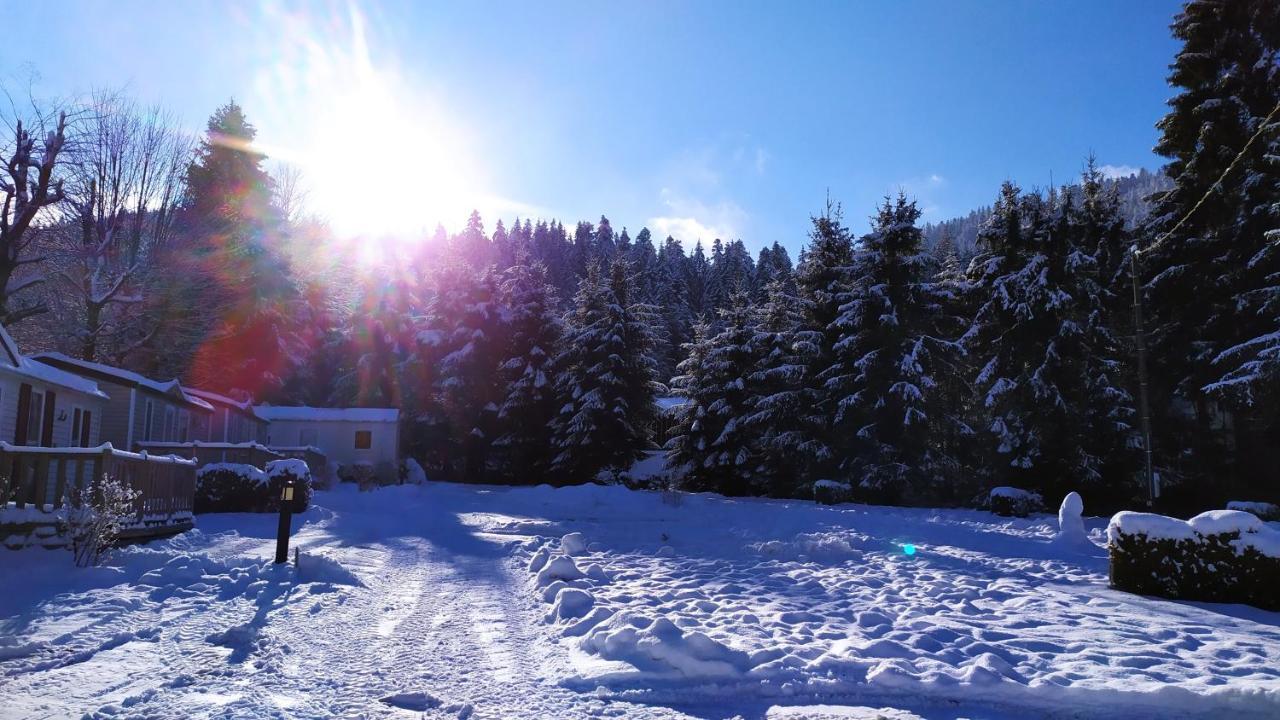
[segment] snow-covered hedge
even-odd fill
[[[1025,517],[1034,512],[1042,511],[1044,507],[1043,499],[1039,494],[1017,488],[1003,486],[994,488],[990,491],[988,499],[990,510],[998,515],[1009,517]]]
[[[1262,502],[1238,501],[1230,501],[1227,505],[1227,509],[1247,512],[1252,514],[1265,521],[1280,521],[1280,506],[1272,503]]]
[[[264,469],[267,476],[271,495],[268,506],[271,511],[278,511],[281,491],[287,482],[292,482],[295,488],[292,512],[304,512],[308,507],[312,490],[312,476],[308,465],[302,459],[290,459],[268,461]]]
[[[852,489],[851,485],[832,480],[823,479],[814,483],[813,492],[815,502],[826,505],[834,505],[840,503],[849,502],[852,498]]]
[[[1121,512],[1113,517],[1108,527],[1111,584],[1115,588],[1135,593],[1179,599],[1218,602],[1245,603],[1272,610],[1280,609],[1280,532],[1267,526],[1253,514],[1236,510],[1217,510],[1204,513],[1186,521],[1149,513]]]

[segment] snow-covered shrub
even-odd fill
[[[267,474],[260,469],[251,465],[232,463],[213,463],[201,467],[197,473],[194,506],[195,513],[222,512],[267,512],[272,501]]]
[[[1231,501],[1227,503],[1227,509],[1241,511],[1250,513],[1256,516],[1263,521],[1280,521],[1280,506],[1272,503],[1262,502],[1238,501]]]
[[[134,504],[139,494],[129,484],[112,475],[104,475],[88,488],[74,487],[64,499],[65,513],[60,522],[60,531],[67,539],[68,547],[72,550],[77,567],[87,567],[99,564],[118,540],[121,532],[135,513]]]
[[[1034,512],[1042,511],[1044,506],[1042,497],[1037,493],[1011,487],[996,487],[991,490],[988,497],[990,510],[995,514],[1007,517],[1025,517]]]
[[[354,463],[340,466],[337,472],[340,482],[356,483],[361,491],[371,489],[375,484],[374,467],[367,463]]]
[[[852,488],[850,484],[824,479],[814,483],[813,489],[814,499],[818,504],[832,505],[852,501]]]
[[[1197,601],[1244,603],[1271,610],[1280,610],[1280,539],[1280,533],[1249,513],[1232,510],[1219,510],[1203,513],[1187,521],[1149,513],[1121,512],[1113,517],[1108,527],[1111,586],[1134,593]]]
[[[286,483],[293,482],[294,491],[292,512],[304,512],[309,505],[312,491],[312,478],[310,470],[305,461],[298,459],[282,459],[268,462],[264,469],[267,476],[269,493],[267,509],[274,512],[279,510],[282,491]]]

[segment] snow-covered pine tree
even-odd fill
[[[497,403],[504,397],[499,383],[505,327],[497,280],[489,269],[476,270],[465,264],[454,264],[443,269],[435,279],[435,294],[427,304],[418,335],[418,356],[413,366],[424,370],[430,385],[417,391],[421,409],[418,416],[424,441],[424,466],[433,477],[470,482],[486,481],[492,469],[491,445],[496,438]]]
[[[804,420],[807,413],[804,358],[798,354],[796,345],[802,317],[799,300],[789,291],[786,281],[779,279],[768,285],[766,301],[754,309],[754,330],[747,349],[754,367],[746,379],[746,403],[750,411],[742,422],[746,430],[751,434],[756,450],[747,474],[756,491],[771,496],[795,497],[800,491],[802,482],[807,473],[805,460],[823,448],[811,446],[813,440]]]
[[[542,483],[549,474],[552,449],[551,423],[559,409],[553,361],[558,351],[562,328],[555,310],[557,305],[554,290],[547,281],[545,268],[537,262],[531,265],[517,265],[508,270],[501,289],[501,302],[507,312],[504,357],[499,366],[504,395],[497,412],[497,438],[494,443],[500,475],[509,483]]]
[[[696,316],[691,312],[687,279],[687,261],[680,243],[669,235],[659,250],[657,259],[654,304],[659,307],[659,326],[655,337],[657,345],[655,349],[657,379],[665,384],[677,373],[676,367],[683,358],[683,346],[692,336],[692,327]]]
[[[1214,472],[1214,485],[1224,489],[1233,475],[1245,483],[1270,475],[1280,454],[1275,438],[1280,416],[1274,390],[1280,383],[1276,362],[1280,329],[1275,292],[1280,263],[1274,232],[1280,225],[1280,74],[1280,10],[1272,0],[1194,0],[1174,19],[1173,34],[1184,43],[1171,68],[1169,83],[1180,90],[1169,102],[1171,110],[1157,125],[1162,134],[1155,151],[1171,160],[1164,170],[1175,185],[1158,198],[1149,218],[1143,262],[1149,298],[1154,409],[1169,412],[1156,427],[1167,431],[1157,443],[1157,460],[1187,459],[1178,470],[1195,476]],[[1233,446],[1234,452],[1216,455],[1221,445]]]
[[[1122,382],[1116,340],[1104,323],[1106,296],[1100,285],[1096,256],[1098,241],[1087,228],[1108,225],[1102,214],[1116,211],[1095,198],[1082,207],[1072,192],[1065,192],[1051,204],[1035,194],[1022,195],[1006,182],[988,225],[978,237],[987,252],[974,260],[975,284],[982,300],[973,324],[964,338],[980,369],[974,384],[987,414],[994,482],[1033,489],[1051,497],[1083,486],[1096,493],[1124,495],[1134,487],[1122,457],[1132,445],[1131,399]]]
[[[555,362],[560,369],[556,389],[561,405],[552,425],[554,451],[553,471],[558,482],[588,482],[612,471],[624,471],[647,449],[656,418],[651,307],[630,302],[632,293],[628,264],[620,259],[612,262],[606,279],[597,261],[589,265],[575,299],[562,351]]]
[[[668,446],[671,465],[680,468],[681,482],[690,490],[718,492],[729,495],[755,494],[758,490],[752,472],[755,456],[759,451],[755,436],[744,420],[751,411],[747,386],[754,364],[751,342],[755,335],[746,293],[740,291],[732,296],[729,306],[721,311],[721,330],[710,338],[706,337],[706,326],[701,326],[703,337],[694,341],[689,358],[680,365],[681,374],[675,380],[676,389],[690,401],[681,407],[673,437]]]
[[[915,203],[901,194],[878,208],[871,233],[861,238],[855,256],[853,281],[849,290],[841,294],[840,316],[831,324],[843,335],[835,346],[837,370],[829,387],[840,393],[835,418],[839,436],[857,439],[852,445],[843,447],[841,474],[856,483],[870,498],[892,502],[933,500],[956,464],[933,439],[932,427],[950,419],[936,396],[936,376],[946,373],[948,357],[956,352],[954,342],[941,336],[946,327],[940,316],[946,301],[931,278],[932,259],[924,247],[922,231],[916,224],[921,214]]]
[[[810,480],[825,479],[834,469],[834,451],[835,439],[832,435],[832,421],[836,414],[839,398],[829,385],[837,369],[835,345],[842,337],[834,323],[840,315],[841,295],[850,288],[850,272],[854,253],[851,235],[843,223],[840,205],[828,202],[823,214],[812,218],[809,244],[802,252],[794,277],[804,319],[797,335],[796,347],[806,366],[805,379],[806,384],[803,420],[809,437],[804,444],[812,450]]]

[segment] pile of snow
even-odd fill
[[[420,485],[425,484],[428,480],[425,471],[419,463],[414,458],[406,458],[403,463],[405,474],[405,482],[409,484]]]
[[[268,485],[268,475],[262,470],[252,465],[240,463],[226,463],[219,462],[204,465],[197,470],[197,487],[204,476],[223,471],[234,473],[250,481],[257,486],[264,487]]]
[[[561,549],[567,555],[582,555],[586,550],[586,540],[584,535],[579,532],[575,532],[564,535],[561,540]]]
[[[666,617],[654,619],[624,614],[616,615],[582,639],[580,647],[605,659],[627,662],[646,674],[703,679],[742,677],[753,665],[750,655],[713,639],[701,632],[683,630]]]
[[[1083,502],[1081,496],[1076,492],[1072,491],[1065,496],[1059,509],[1058,516],[1059,529],[1054,538],[1055,543],[1069,546],[1076,545],[1092,545],[1085,530],[1083,519]]]
[[[299,581],[303,583],[326,583],[332,585],[340,585],[358,587],[366,586],[355,573],[344,566],[336,559],[326,554],[299,552],[297,556],[297,565],[296,570]]]

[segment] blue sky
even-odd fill
[[[1180,3],[1151,0],[1124,2],[713,2],[313,3],[303,4],[90,2],[49,4],[0,0],[0,13],[15,32],[0,47],[0,68],[10,89],[34,68],[38,95],[74,96],[98,85],[124,86],[140,100],[168,105],[195,132],[214,108],[233,96],[247,109],[268,152],[303,169],[313,207],[343,232],[406,233],[441,222],[456,228],[472,206],[481,208],[487,224],[518,214],[596,220],[602,212],[634,234],[643,224],[686,240],[739,237],[753,249],[777,240],[797,251],[829,188],[860,232],[879,198],[900,188],[918,199],[928,219],[945,219],[991,201],[1005,178],[1031,188],[1074,177],[1091,151],[1102,165],[1156,168],[1162,161],[1150,152],[1169,91],[1164,76],[1177,47],[1167,28]]]

